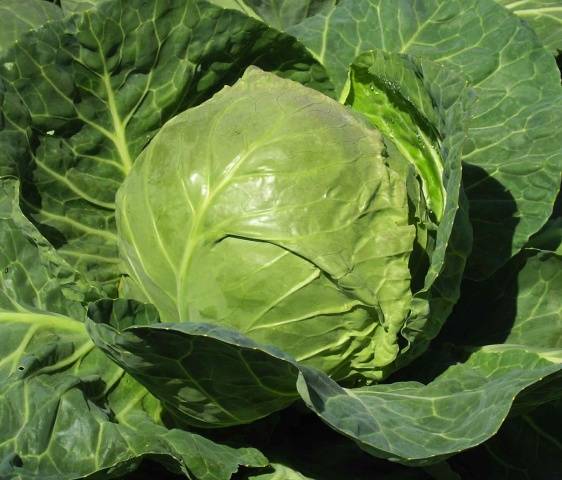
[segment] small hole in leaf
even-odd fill
[[[23,366],[18,366],[18,370],[21,371],[22,371],[26,368]]]
[[[23,467],[23,461],[21,457],[19,455],[15,454],[12,458],[10,463],[14,466],[17,467]]]

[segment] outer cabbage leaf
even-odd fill
[[[562,447],[559,439],[562,422],[562,402],[558,401],[544,406],[534,412],[508,420],[494,437],[479,447],[454,457],[451,461],[457,471],[465,478],[491,477],[500,480],[556,479],[560,472],[560,455]]]
[[[98,4],[104,0],[60,0],[60,4],[63,11],[67,14],[71,14],[84,11],[94,7]]]
[[[411,219],[406,176],[384,154],[384,146],[379,133],[338,103],[311,89],[257,69],[249,69],[241,80],[198,107],[182,113],[165,125],[140,157],[117,195],[117,214],[120,250],[128,273],[166,322],[201,322],[229,326],[259,342],[276,346],[303,363],[317,367],[339,379],[378,376],[376,368],[390,364],[398,354],[397,335],[408,314],[411,299],[409,263],[415,237],[415,219]]]
[[[327,12],[330,8],[336,4],[338,0],[208,0],[208,2],[225,9],[237,10],[252,18],[260,19],[276,29],[281,30],[297,24],[309,17],[322,12]],[[78,12],[86,10],[93,7],[104,0],[61,0],[61,6],[66,13]]]
[[[510,411],[515,396],[544,378],[558,373],[562,366],[562,351],[505,344],[482,347],[471,354],[466,362],[451,367],[427,385],[416,382],[399,382],[355,389],[344,389],[317,372],[305,371],[299,382],[299,390],[307,405],[334,429],[356,440],[361,448],[373,455],[413,465],[419,465],[437,461],[481,443],[495,434]]]
[[[540,252],[529,258],[517,276],[517,293],[515,297],[505,296],[498,305],[497,315],[506,318],[509,313],[513,313],[514,322],[507,332],[500,332],[506,334],[505,342],[544,347],[562,348],[562,255],[550,252]],[[515,311],[509,309],[511,304],[515,304]],[[502,306],[506,309],[503,312],[498,308]],[[489,331],[490,336],[497,332]]]
[[[521,18],[530,24],[537,34],[543,45],[555,54],[559,51],[562,51],[562,6],[558,0],[494,0],[498,3],[508,9]]]
[[[36,28],[51,20],[61,19],[62,15],[61,9],[56,5],[43,0],[3,0],[0,6],[0,56],[17,40],[26,32]]]
[[[469,112],[473,102],[472,93],[466,86],[466,81],[454,72],[430,61],[409,56],[392,54],[376,50],[359,56],[352,65],[346,101],[355,110],[362,113],[384,133],[389,147],[393,146],[409,163],[415,166],[421,181],[420,192],[409,195],[424,201],[414,202],[417,233],[416,246],[410,266],[413,272],[413,304],[408,318],[400,333],[407,341],[395,364],[388,368],[387,372],[410,361],[425,350],[432,338],[436,336],[459,296],[459,288],[466,260],[471,247],[472,233],[467,219],[466,200],[460,189],[460,155],[465,138]]]
[[[224,8],[238,9],[248,15],[260,18],[273,27],[277,29],[282,30],[302,22],[304,19],[323,12],[328,12],[337,2],[337,0],[211,0],[211,2]]]
[[[553,58],[542,46],[530,28],[492,0],[422,0],[418,1],[344,0],[328,13],[314,16],[287,30],[303,42],[326,67],[339,92],[343,88],[349,65],[359,53],[376,48],[392,52],[402,52],[433,60],[460,71],[470,82],[478,96],[469,130],[469,139],[464,149],[464,186],[470,202],[471,221],[475,232],[475,243],[470,263],[470,275],[479,278],[489,276],[525,245],[527,241],[548,219],[559,187],[562,158],[562,138],[557,132],[562,121],[560,77]]]
[[[199,103],[224,85],[234,81],[247,64],[255,64],[329,93],[330,88],[322,69],[296,40],[236,11],[221,9],[202,1],[182,0],[148,2],[118,0],[107,2],[25,35],[5,56],[0,66],[2,113],[0,132],[0,173],[10,173],[21,177],[24,210],[65,259],[94,281],[105,283],[106,291],[114,295],[120,268],[117,253],[114,214],[114,195],[137,155],[164,122],[179,111]]]
[[[281,471],[288,476],[295,471],[307,478],[318,480],[373,480],[428,480],[432,478],[443,480],[460,480],[452,475],[448,477],[443,473],[447,471],[447,461],[422,468],[407,466],[377,458],[365,453],[353,441],[333,430],[299,403],[292,407],[264,420],[260,424],[234,430],[230,429],[224,433],[224,438],[240,437],[240,442],[245,442],[258,447],[270,460],[276,471]],[[269,469],[241,475],[239,480],[260,480],[273,472]],[[214,431],[217,435],[216,440],[221,441],[221,431]]]
[[[97,474],[102,478],[110,478],[134,469],[144,455],[169,456],[172,460],[169,464],[197,479],[228,480],[239,464],[263,467],[267,462],[259,452],[251,449],[235,449],[212,442],[200,436],[176,429],[167,429],[160,421],[161,405],[151,394],[96,348],[86,332],[84,321],[86,311],[82,304],[95,296],[96,292],[66,263],[21,213],[18,206],[18,189],[15,180],[1,179],[0,184],[0,239],[3,246],[0,256],[0,412],[0,475],[1,479],[72,479]]]
[[[562,305],[561,257],[556,253],[562,240],[558,221],[554,220],[538,234],[533,237],[526,248],[488,280],[480,283],[464,281],[461,300],[456,307],[443,332],[429,351],[409,368],[399,374],[404,378],[418,378],[425,382],[446,366],[464,360],[466,353],[452,345],[465,343],[479,345],[503,342],[505,347],[530,352],[544,352],[560,350],[562,333]],[[510,417],[495,436],[477,449],[456,457],[451,461],[457,471],[464,476],[473,476],[479,472],[491,472],[499,478],[538,478],[543,465],[545,478],[559,470],[556,437],[557,419],[559,415],[562,376],[559,371],[535,383],[518,395],[509,413]]]
[[[445,328],[443,337],[444,341],[482,345],[490,343],[512,343],[534,347],[562,348],[562,256],[559,252],[562,241],[562,232],[558,221],[553,221],[530,241],[524,250],[486,282],[464,282],[461,299]]]
[[[287,406],[298,397],[295,386],[298,371],[281,351],[270,349],[261,349],[259,345],[236,332],[212,325],[189,322],[181,323],[161,323],[156,309],[150,305],[120,299],[115,301],[104,300],[90,305],[88,329],[93,340],[111,358],[130,373],[160,399],[165,407],[181,422],[201,427],[220,427],[249,423]]]
[[[10,383],[2,382],[0,389],[0,417],[3,423],[0,452],[0,476],[4,479],[69,480],[95,474],[102,478],[113,478],[134,470],[145,455],[161,459],[169,467],[191,478],[204,480],[228,480],[240,465],[257,467],[267,465],[267,460],[256,450],[248,448],[236,449],[210,441],[203,436],[176,429],[169,429],[163,426],[158,418],[160,405],[141,385],[125,375],[100,405],[100,380],[95,375],[85,376],[79,371],[62,375],[48,373],[48,367],[45,373],[26,380],[17,380],[13,375]],[[95,363],[99,369],[114,373],[116,366],[102,357]],[[30,349],[26,353],[34,355],[34,351]]]
[[[209,0],[209,2],[222,8],[236,10],[241,12],[248,16],[258,19],[260,18],[255,12],[248,4],[248,3],[243,0]]]
[[[101,294],[81,279],[77,272],[59,257],[51,246],[22,213],[18,205],[19,183],[11,178],[0,178],[0,202],[1,242],[0,259],[2,268],[0,270],[0,307],[3,311],[29,313],[35,310],[79,318],[84,316],[83,303],[96,298]],[[3,361],[10,362],[5,357]]]
[[[549,221],[543,228],[543,229],[531,238],[527,246],[528,249],[533,249],[552,252],[558,255],[562,255],[562,217],[556,217]]]
[[[254,378],[253,384],[248,383],[247,398],[254,394],[260,381],[272,378],[269,373],[292,367],[299,370],[297,385],[300,394],[309,408],[331,427],[355,440],[361,448],[373,455],[407,464],[421,465],[440,461],[448,456],[481,443],[496,433],[510,410],[514,397],[533,384],[560,371],[562,364],[562,351],[513,345],[492,345],[472,351],[465,363],[452,366],[427,385],[416,382],[404,382],[345,390],[322,372],[298,364],[285,355],[246,339],[236,332],[204,324],[181,324],[159,323],[153,308],[118,299],[113,306],[107,301],[92,307],[88,328],[94,341],[115,361],[141,381],[151,381],[151,391],[170,406],[178,407],[178,401],[195,395],[216,394],[221,386],[212,380],[226,364],[201,365],[195,349],[185,352],[179,345],[194,345],[201,341],[211,347],[200,350],[200,355],[211,354],[218,358],[234,359],[236,349],[240,358],[254,357],[262,367],[258,378]],[[111,313],[114,309],[121,312],[133,312],[121,326],[113,320],[123,317]],[[231,408],[248,411],[248,405],[233,401]],[[230,372],[242,380],[250,377],[245,373]],[[230,382],[228,391],[221,394],[221,399],[229,400]],[[170,348],[170,340],[179,337],[183,338]],[[233,369],[242,363],[235,362]]]

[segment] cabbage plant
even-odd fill
[[[554,478],[561,471],[554,418],[561,416],[562,310],[560,191],[562,164],[562,88],[554,54],[562,48],[561,11],[553,1],[229,0],[60,0],[23,0],[0,5],[0,424],[0,479],[140,478],[143,474],[207,480],[422,478]]]

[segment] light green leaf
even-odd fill
[[[366,116],[389,140],[406,160],[415,167],[421,179],[428,206],[437,220],[441,220],[444,211],[446,192],[442,181],[444,165],[440,150],[440,143],[445,136],[454,134],[456,130],[464,134],[463,120],[468,120],[468,116],[459,120],[456,125],[451,125],[451,132],[438,132],[438,126],[444,127],[444,122],[439,122],[439,112],[433,108],[430,85],[432,78],[428,80],[422,64],[406,57],[375,50],[364,54],[355,59],[351,66],[349,92],[345,103]],[[465,82],[460,78],[457,82],[461,91]],[[461,137],[460,143],[465,140]]]
[[[260,18],[245,0],[209,0],[210,2],[222,8],[229,9],[237,10],[253,18],[259,19]]]
[[[559,0],[495,0],[500,4],[528,23],[534,29],[544,46],[556,55],[557,51],[562,51],[562,5]]]
[[[182,430],[165,428],[160,419],[161,405],[150,393],[105,356],[89,338],[84,324],[85,310],[82,304],[93,295],[86,284],[81,282],[77,274],[40,235],[19,210],[17,182],[10,179],[0,179],[0,239],[3,246],[0,256],[0,338],[0,475],[1,479],[46,479],[69,480],[95,474],[108,478],[134,469],[143,455],[165,455],[171,458],[178,469],[198,480],[228,480],[239,465],[264,466],[267,462],[260,453],[252,449],[235,449],[214,443],[200,436]]]
[[[459,192],[461,175],[460,162],[461,151],[466,137],[466,126],[473,99],[472,93],[466,86],[466,80],[452,71],[430,61],[405,55],[391,54],[377,50],[362,54],[352,63],[346,103],[363,114],[384,133],[386,146],[393,156],[392,148],[416,169],[423,194],[409,193],[410,198],[421,197],[421,201],[411,201],[415,206],[417,237],[410,267],[413,271],[413,305],[408,319],[402,328],[401,335],[409,341],[394,364],[387,368],[387,372],[409,362],[424,351],[443,325],[459,295],[459,287],[466,259],[471,247],[472,234],[468,219],[465,196]]]
[[[63,11],[67,14],[71,14],[84,11],[93,8],[103,0],[60,0],[60,4]]]
[[[249,476],[247,480],[315,480],[305,476],[289,467],[279,464],[274,464],[270,464],[274,471],[270,473],[254,475]]]
[[[330,88],[322,69],[296,40],[236,11],[220,9],[203,1],[181,0],[146,2],[141,0],[102,2],[95,8],[48,25],[24,38],[6,54],[0,68],[0,78],[4,83],[0,137],[0,171],[21,177],[24,209],[65,259],[92,280],[103,284],[109,294],[115,295],[117,279],[121,271],[117,254],[114,213],[115,192],[130,169],[136,156],[165,121],[186,107],[198,104],[226,84],[232,83],[246,66],[254,64],[327,92]]]
[[[560,77],[554,59],[540,44],[533,32],[501,6],[490,0],[422,0],[417,2],[370,0],[344,0],[327,14],[318,14],[287,30],[303,42],[326,67],[338,90],[342,91],[350,64],[358,54],[376,48],[392,52],[401,52],[432,60],[459,71],[466,77],[478,96],[469,130],[469,139],[464,149],[464,184],[470,203],[471,220],[475,233],[475,243],[470,263],[472,277],[487,277],[523,247],[527,241],[548,219],[559,187],[562,162],[562,137],[557,132],[562,121]]]
[[[49,21],[62,18],[62,12],[60,8],[54,4],[43,0],[3,0],[0,4],[0,56],[2,56],[9,47],[25,33],[38,27]]]

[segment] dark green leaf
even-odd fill
[[[158,314],[152,306],[124,300],[103,300],[90,306],[88,328],[95,343],[161,400],[163,404],[183,421],[198,426],[225,426],[249,423],[287,406],[298,397],[295,387],[298,371],[282,353],[274,350],[262,349],[256,344],[243,336],[216,326],[189,322],[172,324],[159,322]]]
[[[256,16],[275,28],[282,30],[297,24],[307,18],[322,12],[328,12],[337,2],[337,0],[211,0],[211,2],[224,8],[237,9],[251,16]]]
[[[562,472],[562,444],[560,440],[560,432],[562,428],[562,402],[550,403],[529,414],[508,420],[494,437],[478,448],[456,456],[451,461],[457,471],[462,474],[462,479],[493,478],[499,480],[558,480]]]
[[[315,16],[288,30],[306,44],[327,69],[339,92],[343,88],[349,65],[359,53],[376,48],[393,52],[402,52],[433,60],[461,72],[468,79],[478,96],[469,130],[469,140],[464,149],[464,185],[470,201],[470,214],[475,233],[475,243],[470,263],[471,275],[478,278],[488,276],[522,248],[528,240],[548,219],[559,187],[562,167],[562,137],[558,132],[562,119],[560,77],[553,58],[542,46],[532,31],[505,9],[491,0],[423,0],[419,1],[345,0],[328,13]]]
[[[357,441],[360,447],[373,455],[409,464],[424,464],[433,462],[479,444],[495,434],[510,410],[514,397],[526,388],[562,369],[562,351],[505,344],[487,346],[473,352],[465,363],[452,366],[428,385],[412,382],[401,382],[349,390],[344,389],[317,372],[303,370],[298,389],[308,406],[333,428]]]
[[[529,247],[524,250],[486,282],[464,282],[460,301],[448,322],[444,334],[444,340],[456,343],[483,345],[491,343],[511,343],[535,347],[556,348],[562,347],[562,257],[554,251],[538,250],[539,247],[558,249],[560,244],[560,232],[557,222],[553,222],[530,242]]]

